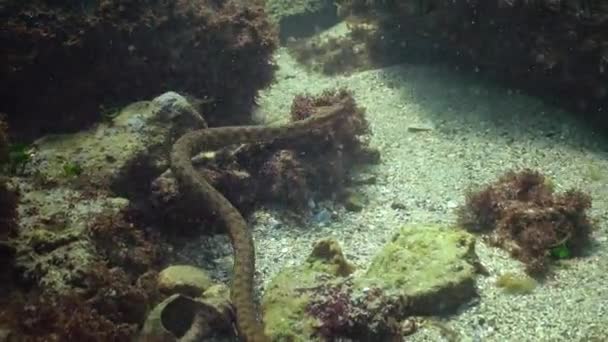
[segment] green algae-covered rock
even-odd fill
[[[470,299],[475,293],[475,276],[479,265],[474,248],[475,241],[473,236],[465,232],[433,225],[403,227],[394,237],[373,259],[367,271],[361,275],[353,274],[353,268],[344,258],[338,244],[330,239],[319,241],[304,264],[283,270],[272,281],[263,300],[264,318],[268,335],[275,341],[325,341],[339,337],[362,340],[381,341],[398,339],[401,333],[401,322],[413,315],[437,315],[454,308]]]
[[[178,293],[186,296],[197,297],[201,295],[207,289],[213,285],[212,281],[207,272],[197,267],[188,265],[172,265],[161,271],[158,275],[157,281],[158,289],[162,292],[168,294],[174,294]]]
[[[207,126],[204,120],[185,98],[175,92],[167,92],[150,101],[136,102],[118,111],[105,122],[102,122],[87,130],[71,134],[49,135],[34,142],[35,149],[30,162],[28,171],[44,181],[56,184],[88,184],[103,188],[110,187],[116,192],[122,195],[147,187],[153,175],[158,175],[168,167],[167,154],[173,140],[190,130]],[[74,182],[75,177],[83,182]]]
[[[15,239],[16,255],[14,263],[19,272],[18,276],[24,280],[34,282],[38,287],[47,291],[59,293],[70,292],[72,288],[81,286],[84,277],[99,259],[99,255],[89,236],[89,225],[102,215],[109,215],[117,219],[129,205],[129,201],[123,198],[100,196],[87,196],[78,191],[62,187],[56,187],[49,189],[34,189],[30,184],[22,183],[19,223],[20,233]]]
[[[344,257],[338,243],[332,239],[325,239],[317,242],[313,248],[313,251],[306,261],[301,265],[284,269],[273,278],[266,291],[262,302],[266,332],[273,341],[314,341],[315,329],[320,323],[316,318],[310,315],[307,310],[318,288],[334,283],[339,283],[343,276],[347,276],[353,272],[354,268]]]
[[[388,297],[403,298],[407,300],[408,311],[415,315],[439,314],[446,310],[452,309],[465,302],[475,295],[475,280],[478,262],[475,250],[475,240],[473,236],[463,231],[432,225],[426,226],[410,226],[402,228],[393,238],[373,259],[365,275],[357,280],[358,288],[381,288]]]
[[[173,141],[187,131],[206,126],[201,116],[185,98],[175,92],[167,92],[150,101],[138,102],[128,106],[88,129],[77,133],[46,136],[36,141],[33,145],[24,170],[24,177],[20,178],[21,201],[19,207],[19,234],[14,240],[15,256],[14,264],[19,278],[32,283],[45,291],[56,293],[67,293],[81,289],[86,277],[102,259],[126,268],[145,270],[154,254],[144,243],[130,238],[137,234],[136,227],[131,231],[126,223],[130,204],[124,197],[141,197],[143,190],[149,188],[151,180],[168,167],[168,152]],[[121,235],[114,240],[114,234]]]
[[[342,250],[338,242],[333,239],[323,239],[316,242],[310,255],[307,260],[307,267],[312,270],[324,272],[337,276],[347,276],[354,272],[354,266],[346,260],[342,252]]]

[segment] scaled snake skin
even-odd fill
[[[202,129],[186,133],[174,143],[171,153],[171,169],[178,182],[181,191],[188,194],[191,201],[195,201],[207,207],[209,213],[214,213],[225,227],[230,238],[234,253],[233,276],[230,292],[231,300],[236,312],[236,325],[240,339],[247,342],[266,342],[271,340],[265,333],[263,323],[258,318],[254,297],[255,252],[252,236],[244,219],[237,209],[198,172],[194,168],[191,161],[192,156],[204,150],[216,150],[221,147],[234,144],[267,142],[275,139],[295,136],[303,134],[332,122],[347,112],[344,102],[330,106],[317,108],[317,113],[305,119],[278,126],[233,126]]]

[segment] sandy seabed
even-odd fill
[[[464,75],[446,66],[402,65],[344,76],[330,77],[308,71],[291,57],[286,49],[281,48],[276,55],[277,81],[260,95],[259,117],[268,122],[287,121],[293,96],[304,93],[317,94],[326,89],[344,87],[352,91],[358,104],[366,108],[372,131],[371,145],[381,151],[382,163],[356,171],[358,175],[376,176],[376,184],[357,187],[370,200],[361,212],[349,212],[331,202],[315,203],[315,210],[326,210],[333,214],[331,219],[321,224],[312,220],[304,224],[288,219],[279,210],[261,209],[251,219],[257,251],[257,278],[260,291],[281,268],[298,264],[307,257],[314,242],[322,237],[333,236],[340,242],[347,258],[364,270],[370,260],[400,227],[406,224],[427,223],[453,224],[456,217],[453,209],[463,203],[466,190],[472,185],[491,182],[510,169],[533,168],[553,179],[557,192],[575,187],[592,194],[593,207],[589,214],[597,223],[593,236],[595,241],[587,257],[573,260],[528,295],[510,295],[495,286],[497,276],[506,272],[523,272],[523,265],[501,250],[477,242],[477,254],[491,275],[479,277],[477,282],[479,297],[454,315],[439,319],[453,334],[446,336],[445,332],[431,325],[408,337],[408,341],[588,341],[607,341],[608,334],[608,141],[598,133],[563,110],[546,104],[539,99],[482,80],[476,75]],[[196,242],[186,254],[196,254],[201,266],[213,270],[216,277],[228,280],[231,264],[231,254],[227,237],[215,236],[200,244]],[[391,203],[399,203],[402,209],[393,209]]]

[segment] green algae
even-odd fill
[[[532,293],[536,288],[538,286],[538,282],[533,278],[527,275],[523,274],[519,274],[508,272],[500,275],[497,279],[495,283],[497,287],[502,288],[505,293],[512,294],[518,294],[523,295]]]
[[[286,268],[273,278],[267,290],[262,303],[267,334],[275,341],[314,341],[315,327],[319,325],[318,320],[307,313],[307,309],[312,301],[311,293],[316,289],[324,285],[339,281],[341,277],[352,273],[355,269],[344,257],[337,241],[330,239],[323,239],[316,243],[311,254],[302,265]]]

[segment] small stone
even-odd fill
[[[345,208],[350,211],[357,212],[361,211],[364,208],[366,200],[362,195],[354,193],[352,193],[347,196],[344,203]]]
[[[174,265],[166,268],[159,273],[157,280],[158,287],[161,292],[168,294],[174,294],[178,293],[184,295],[192,297],[198,297],[208,288],[214,284],[208,274],[203,270],[194,266],[186,265]]]
[[[201,299],[207,304],[215,308],[220,315],[221,318],[225,325],[230,326],[232,319],[233,310],[230,298],[230,289],[227,285],[223,284],[215,284],[210,287],[202,294]]]
[[[475,264],[479,262],[475,249],[475,237],[468,233],[452,229],[448,229],[444,226],[430,224],[428,225],[409,225],[404,227],[373,257],[366,273],[357,279],[360,287],[372,287],[379,286],[385,289],[390,289],[390,300],[399,303],[406,297],[408,310],[417,314],[436,314],[443,313],[456,308],[474,298],[476,294],[475,280],[477,275]]]
[[[448,209],[453,209],[458,207],[458,203],[456,201],[450,200],[449,200],[446,205]]]
[[[318,224],[324,224],[328,223],[331,219],[331,212],[324,208],[322,209],[314,215],[313,220]]]
[[[431,124],[419,123],[415,123],[417,124],[412,124],[408,126],[407,130],[410,132],[424,132],[433,130],[434,128]]]
[[[378,164],[380,163],[381,159],[380,151],[378,149],[370,148],[365,148],[367,149],[362,149],[358,158],[361,163]]]
[[[398,202],[395,202],[391,203],[391,208],[397,210],[405,210],[406,208],[405,204]]]
[[[408,336],[416,332],[417,331],[417,327],[416,320],[413,318],[409,318],[404,320],[401,324],[400,328],[402,336]]]
[[[268,220],[268,224],[271,229],[277,229],[281,228],[282,224],[279,220],[273,217],[272,217]]]
[[[363,176],[352,180],[352,184],[357,185],[372,185],[377,183],[377,179],[376,176],[370,175],[368,176]]]

